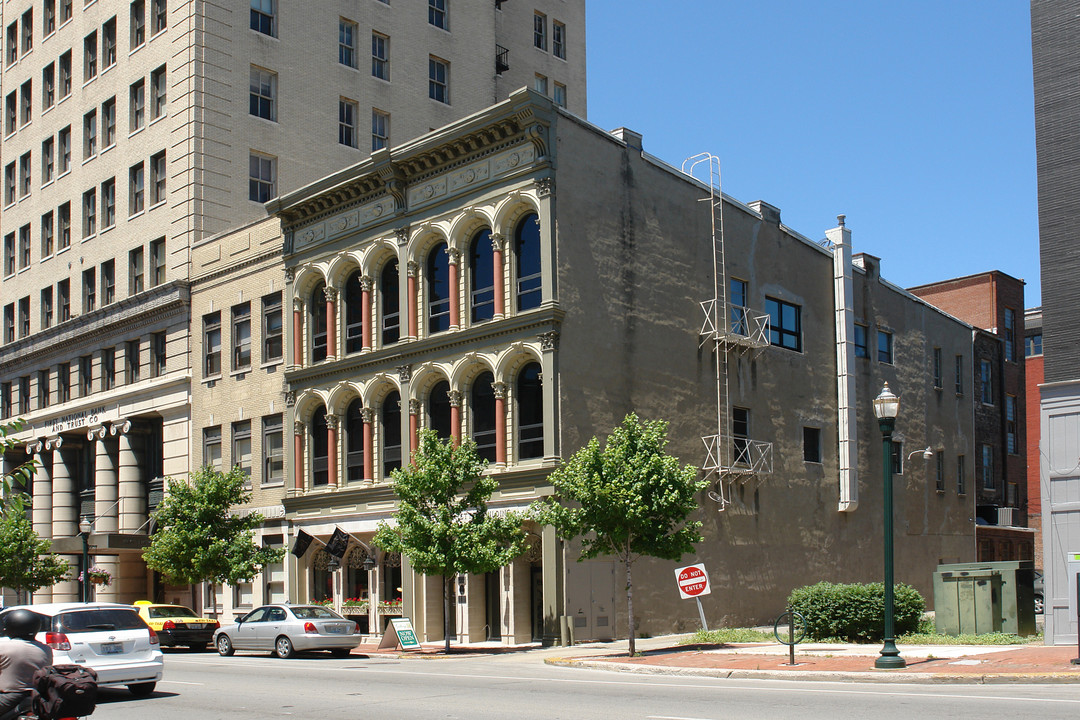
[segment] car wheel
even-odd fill
[[[227,635],[223,634],[218,636],[216,643],[217,650],[221,656],[232,656],[235,651],[230,639]]]
[[[290,639],[286,636],[282,635],[275,640],[274,653],[278,658],[285,659],[292,657],[295,653],[293,645]]]
[[[156,682],[148,682],[144,683],[128,684],[127,686],[130,692],[137,697],[143,697],[148,696],[154,692],[156,686]]]
[[[342,658],[347,657],[351,654],[351,650],[342,648],[329,650],[333,657]]]
[[[1036,595],[1034,601],[1035,613],[1038,615],[1044,613],[1044,600],[1042,596]]]

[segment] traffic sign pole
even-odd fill
[[[700,597],[695,597],[703,631],[708,632],[708,628],[703,608],[701,602]]]

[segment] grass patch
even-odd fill
[[[952,636],[930,632],[920,632],[903,635],[896,638],[896,642],[900,644],[917,645],[987,645],[1042,644],[1044,640],[1042,633],[1026,637],[1000,632],[980,634],[964,634],[956,636]]]
[[[718,630],[708,631],[699,630],[693,635],[687,636],[681,639],[679,644],[683,645],[698,644],[716,644],[758,642],[776,642],[771,632],[764,632],[750,628],[723,628]]]

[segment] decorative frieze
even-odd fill
[[[542,351],[552,351],[558,349],[560,333],[557,331],[548,331],[537,336],[540,341]]]
[[[405,383],[411,381],[412,367],[411,363],[405,365],[397,366],[398,373],[400,382]]]

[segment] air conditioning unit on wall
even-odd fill
[[[1010,507],[999,507],[997,510],[997,525],[1002,526],[1017,526],[1018,522],[1018,508]]]

